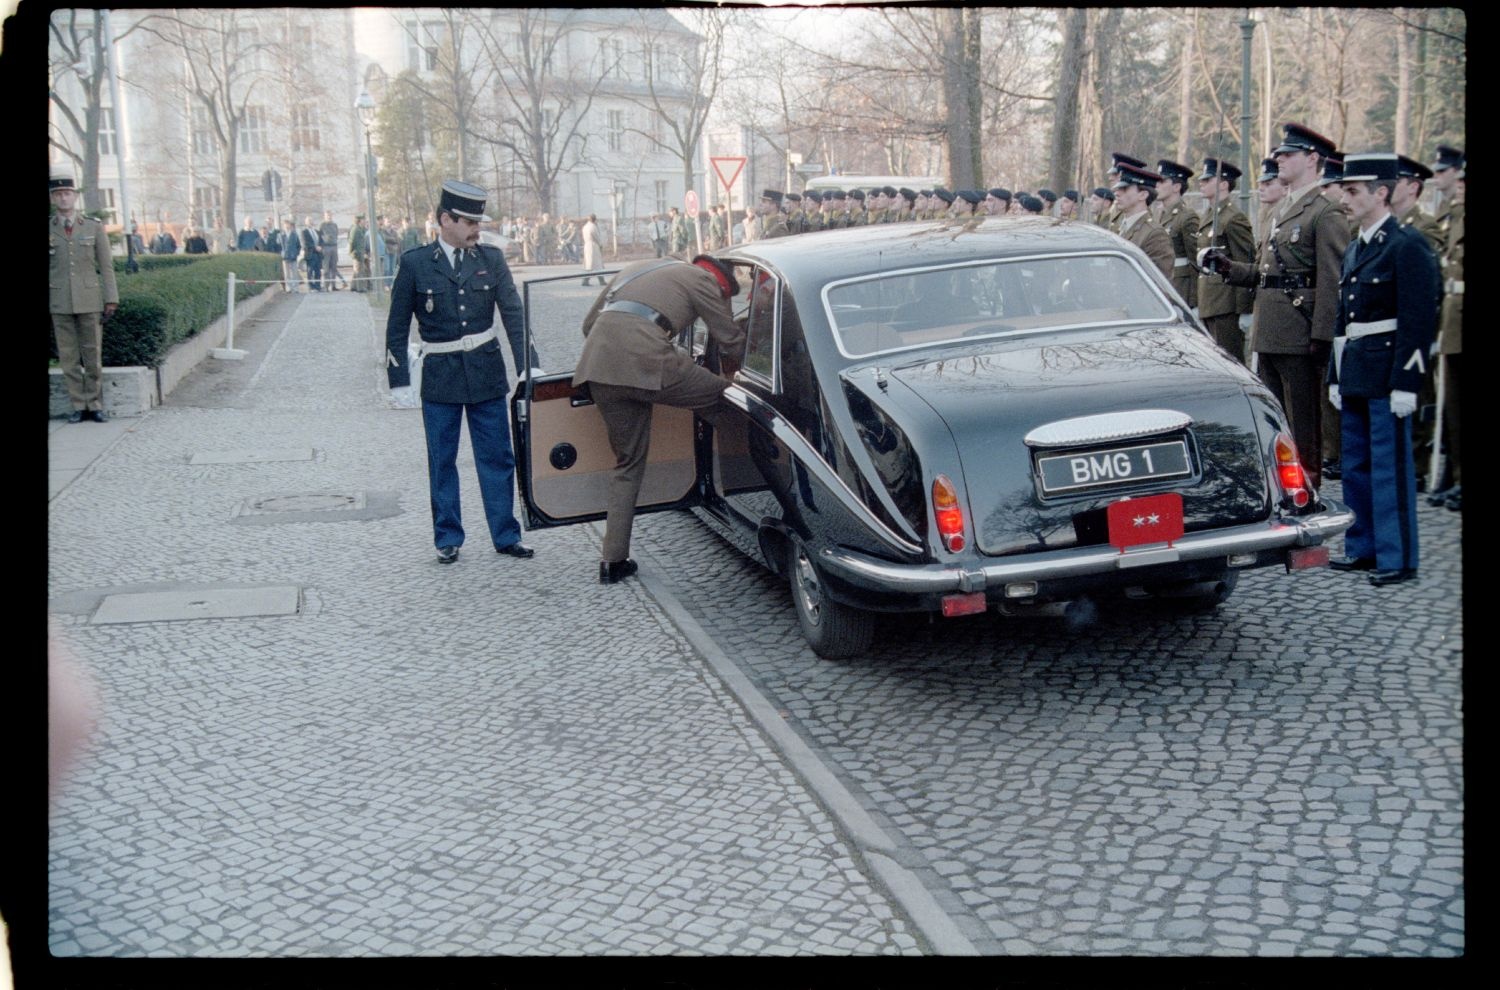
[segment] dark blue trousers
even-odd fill
[[[493,545],[498,549],[519,542],[522,532],[513,512],[514,482],[514,456],[509,434],[506,398],[470,404],[442,403],[422,400],[423,418],[427,444],[431,506],[435,547],[461,546],[464,542],[460,505],[460,483],[456,464],[463,418],[466,411],[483,503]]]
[[[1416,507],[1416,482],[1411,440],[1411,419],[1392,416],[1388,397],[1365,399],[1344,396],[1341,403],[1343,498],[1357,516],[1353,525],[1345,535],[1346,555],[1355,558],[1374,558],[1378,570],[1416,569],[1418,565],[1418,537]]]

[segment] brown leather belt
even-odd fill
[[[1280,276],[1261,273],[1256,284],[1260,288],[1285,289],[1298,289],[1315,287],[1315,280],[1312,276],[1304,275],[1290,275]]]
[[[641,303],[625,300],[617,300],[606,304],[602,307],[601,312],[608,312],[612,311],[628,313],[648,320],[656,324],[671,334],[675,335],[676,331],[667,317],[654,309]]]

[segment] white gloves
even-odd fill
[[[542,369],[533,366],[527,371],[523,371],[519,377],[523,380],[546,374]]]
[[[1397,390],[1390,393],[1390,405],[1392,414],[1398,418],[1404,418],[1411,415],[1415,412],[1417,404],[1417,394],[1410,392]]]
[[[418,397],[415,387],[410,386],[395,387],[390,389],[390,407],[398,409],[405,409],[418,408]]]
[[[1238,326],[1241,331],[1247,333],[1251,332],[1252,322],[1252,314],[1241,314],[1238,318]]]
[[[1336,384],[1330,384],[1328,387],[1328,398],[1331,405],[1338,410],[1342,410],[1340,386]]]

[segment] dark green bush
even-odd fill
[[[151,271],[167,268],[178,267],[191,264],[206,256],[181,254],[163,255],[138,254],[135,259],[141,272]],[[113,259],[113,266],[117,276],[125,274],[126,270],[127,259],[122,256],[118,256]]]
[[[179,262],[174,255],[155,258],[158,264],[148,266],[143,262],[140,273],[116,275],[121,301],[115,316],[104,326],[102,348],[104,366],[146,365],[155,368],[172,346],[195,335],[227,311],[227,274],[233,270],[239,280],[273,281],[280,278],[280,261],[275,255],[259,251],[195,257]],[[269,288],[266,284],[250,285],[240,281],[236,288],[236,301],[247,299]]]

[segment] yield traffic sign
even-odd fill
[[[711,156],[710,161],[726,192],[730,191],[740,174],[747,160],[746,156]]]

